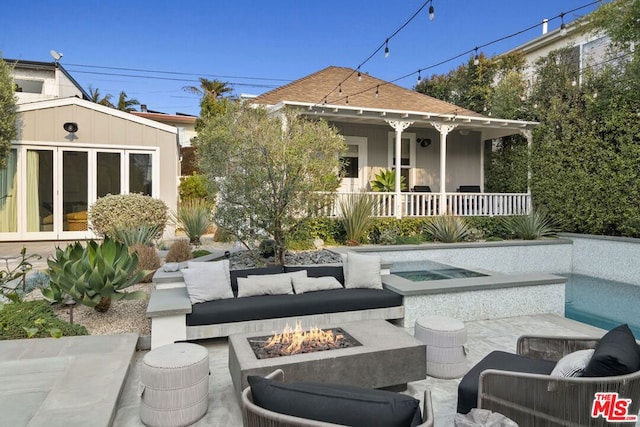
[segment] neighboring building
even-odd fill
[[[556,50],[567,47],[571,49],[571,55],[574,59],[581,76],[584,70],[591,67],[597,67],[607,63],[609,56],[610,38],[605,34],[586,30],[585,21],[577,21],[568,25],[563,29],[558,28],[547,32],[547,22],[542,22],[542,34],[534,39],[518,46],[506,53],[521,52],[524,56],[526,65],[525,73],[529,78],[533,77],[535,70],[535,63],[541,58]]]
[[[177,201],[178,154],[177,129],[171,126],[91,102],[85,92],[64,70],[60,64],[27,62],[6,60],[13,65],[17,83],[22,92],[18,92],[18,136],[11,149],[7,168],[0,170],[0,240],[61,240],[90,238],[94,235],[87,227],[87,210],[96,199],[107,194],[144,193],[163,200],[170,209],[175,209]],[[174,232],[170,228],[165,234],[170,235]]]
[[[195,161],[195,156],[194,149],[191,144],[192,139],[196,136],[195,125],[197,117],[190,115],[177,113],[174,115],[153,111],[147,110],[146,105],[141,105],[141,112],[134,111],[130,113],[132,114],[172,126],[177,127],[178,142],[180,146],[180,169],[179,176],[191,175],[196,168]]]
[[[408,188],[418,190],[414,193],[401,193],[398,182],[393,196],[393,202],[384,202],[389,208],[377,213],[381,216],[423,216],[450,212],[460,215],[502,215],[527,212],[530,206],[530,194],[507,195],[481,193],[484,186],[484,141],[519,133],[531,139],[531,130],[537,123],[488,117],[443,101],[406,89],[349,68],[331,66],[252,99],[252,103],[265,106],[275,115],[281,108],[293,108],[310,117],[323,118],[336,127],[343,136],[347,145],[346,174],[339,189],[343,193],[370,190],[370,182],[379,170],[396,168],[405,179]],[[465,190],[480,191],[474,195],[462,194]],[[425,190],[436,192],[427,195]]]

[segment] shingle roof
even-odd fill
[[[396,85],[363,73],[360,80],[356,71],[350,68],[330,66],[324,69],[263,94],[253,99],[251,103],[267,105],[275,105],[283,101],[322,104],[326,95],[326,103],[333,105],[348,105],[353,107],[372,108],[387,110],[397,110],[444,114],[455,114],[467,116],[484,117],[479,114],[452,104]],[[341,83],[342,96],[337,88]]]

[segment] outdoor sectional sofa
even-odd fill
[[[232,294],[222,299],[193,303],[184,282],[162,285],[158,285],[152,294],[148,306],[147,315],[152,321],[151,348],[178,341],[229,336],[236,333],[281,331],[286,325],[293,327],[299,322],[304,327],[334,324],[351,321],[374,319],[401,319],[404,315],[403,296],[379,286],[346,288],[342,264],[318,266],[281,266],[229,271]],[[239,296],[238,279],[258,275],[257,282],[270,280],[269,276],[303,271],[309,278],[332,277],[340,283],[339,288],[296,293],[269,295]],[[223,280],[223,277],[206,277],[210,281]]]

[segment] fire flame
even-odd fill
[[[282,352],[286,354],[296,354],[301,352],[304,347],[311,345],[323,345],[329,347],[337,347],[338,343],[345,337],[341,334],[334,335],[330,329],[326,331],[313,326],[309,331],[303,331],[301,323],[297,323],[294,329],[287,324],[281,334],[275,334],[269,338],[265,344],[265,348],[276,347],[280,347]]]

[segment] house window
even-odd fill
[[[358,178],[359,176],[358,145],[347,145],[348,149],[346,155],[340,160],[342,161],[344,178]]]
[[[15,87],[15,91],[17,92],[30,93],[41,94],[42,92],[44,81],[42,80],[34,80],[18,79],[14,79]]]
[[[412,187],[413,185],[416,149],[415,146],[416,139],[414,133],[403,133],[400,142],[400,174],[405,178],[404,181],[407,189]],[[395,169],[396,165],[395,138],[395,132],[388,132],[389,168]]]
[[[140,193],[151,196],[152,194],[152,158],[151,154],[135,153],[129,153],[129,193]]]
[[[121,193],[121,154],[117,152],[97,152],[97,198],[103,197],[108,194],[116,195]]]
[[[11,149],[7,158],[5,168],[0,169],[0,233],[7,232],[17,232],[17,153],[15,149]]]

